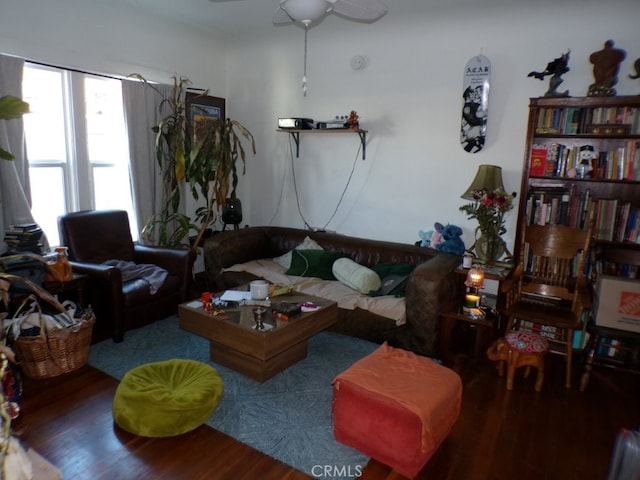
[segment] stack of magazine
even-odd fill
[[[42,255],[43,251],[42,236],[43,232],[37,224],[33,223],[15,224],[10,226],[5,232],[4,241],[7,245],[8,253],[15,254],[28,252]]]

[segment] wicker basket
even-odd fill
[[[65,308],[57,299],[44,289],[27,279],[9,274],[0,272],[0,279],[9,283],[22,282],[26,284],[33,293],[24,302],[34,300],[40,315],[40,330],[38,335],[32,336],[19,336],[13,342],[11,346],[15,350],[17,362],[24,374],[31,378],[38,379],[53,377],[75,370],[85,365],[88,359],[95,316],[91,310],[87,309],[81,318],[75,318],[76,324],[62,329],[47,329],[43,321],[42,312],[39,301],[43,301],[53,307],[60,312],[66,312]]]
[[[92,330],[95,319],[92,314],[91,318],[83,320],[78,326],[47,332],[43,328],[38,336],[21,336],[14,342],[13,347],[16,353],[18,364],[25,375],[31,378],[38,379],[53,377],[76,370],[87,363],[91,344]]]

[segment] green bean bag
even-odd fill
[[[214,412],[221,398],[223,390],[223,381],[215,369],[207,364],[193,360],[173,359],[172,360],[143,364],[126,373],[116,390],[112,408],[114,420],[124,430],[144,437],[163,437],[179,435],[191,431],[204,423]]]

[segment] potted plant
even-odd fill
[[[152,128],[156,135],[156,160],[162,171],[164,191],[161,211],[150,218],[143,229],[143,236],[148,239],[157,237],[157,243],[162,246],[183,246],[190,233],[196,231],[193,249],[197,246],[208,228],[217,219],[217,215],[224,206],[227,198],[235,199],[238,180],[238,160],[242,160],[242,174],[246,172],[246,154],[243,144],[243,139],[249,143],[255,156],[255,143],[252,133],[239,122],[229,119],[210,119],[191,125],[187,117],[185,95],[190,82],[186,77],[175,78],[171,96],[163,100],[160,105],[162,120]],[[195,201],[202,201],[203,205],[196,210],[194,219],[177,211],[181,201],[180,189],[185,183]],[[142,76],[134,75],[152,87]]]

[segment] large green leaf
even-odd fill
[[[0,119],[8,120],[20,118],[24,114],[29,112],[29,104],[19,98],[8,95],[0,97]],[[14,155],[0,147],[0,159],[9,160],[14,160]]]
[[[29,112],[29,104],[18,98],[13,96],[4,96],[0,98],[0,119],[4,119],[6,120],[20,118],[24,114]]]
[[[1,148],[0,149],[0,158],[6,160],[12,160],[14,159],[14,155],[13,155],[9,152]]]

